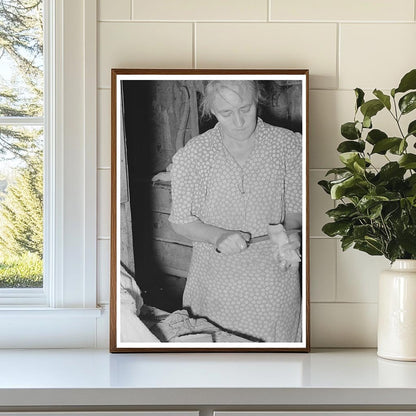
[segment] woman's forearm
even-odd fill
[[[216,249],[218,253],[228,254],[229,255],[239,253],[248,247],[248,242],[251,234],[237,230],[228,230],[215,226],[204,223],[198,220],[191,223],[181,224],[172,224],[174,231],[194,242],[204,242],[212,244]]]
[[[190,223],[180,224],[172,223],[172,227],[175,232],[180,235],[194,242],[204,242],[209,243],[215,246],[217,242],[220,238],[226,231],[225,229],[204,223],[199,220]]]

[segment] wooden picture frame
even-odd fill
[[[308,70],[177,70],[113,69],[111,89],[112,141],[110,351],[115,352],[308,352],[310,348],[309,277],[308,130]],[[290,231],[291,218],[301,219],[301,229]],[[190,226],[195,233],[195,225],[204,227],[201,234],[187,234]],[[240,160],[239,147],[246,149],[247,158]],[[210,119],[203,116],[211,112],[218,116]]]

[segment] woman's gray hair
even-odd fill
[[[261,98],[261,90],[258,82],[251,80],[215,80],[213,81],[208,81],[206,85],[205,85],[203,97],[200,104],[200,109],[202,117],[208,118],[212,116],[212,104],[215,96],[221,89],[225,88],[232,89],[235,93],[241,85],[242,86],[251,92],[255,103],[257,104]]]

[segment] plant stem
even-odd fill
[[[391,114],[395,121],[399,129],[401,135],[404,139],[406,138],[401,128],[400,122],[399,122],[402,115],[401,113],[399,117],[398,115],[397,106],[395,98],[393,98],[394,107],[395,111],[395,116],[389,109],[389,113]]]
[[[391,240],[391,234],[388,228],[385,223],[383,216],[380,214],[381,221],[383,225],[383,228],[388,239],[389,240]]]

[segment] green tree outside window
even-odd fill
[[[43,17],[43,2],[39,0],[0,0],[0,288],[43,287],[43,150],[43,119],[44,115],[43,92],[44,88]]]

